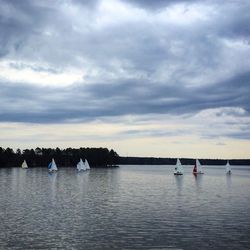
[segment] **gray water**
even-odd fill
[[[48,174],[46,169],[38,168],[25,170],[20,168],[0,169],[0,249],[10,249],[250,249],[250,167],[234,167],[232,176],[225,175],[225,170],[221,167],[205,167],[205,174],[196,178],[191,172],[191,167],[185,167],[185,176],[173,176],[173,166],[121,166],[120,168],[108,169],[92,169],[88,172],[78,173],[73,169],[65,168],[59,169],[58,173]]]

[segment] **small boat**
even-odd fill
[[[194,175],[199,174],[204,174],[202,167],[202,165],[200,163],[198,159],[197,158],[193,169],[193,174],[196,174]]]
[[[182,165],[179,159],[178,158],[176,164],[175,168],[174,175],[183,175],[183,171],[184,173]]]
[[[58,171],[57,165],[56,164],[54,160],[54,158],[51,159],[53,160],[49,163],[48,168],[49,172],[54,172]]]
[[[227,161],[226,168],[226,174],[230,174],[229,175],[232,173],[231,168],[229,161]]]
[[[86,170],[90,170],[90,167],[88,162],[86,158],[85,160],[85,164]]]
[[[81,158],[80,159],[80,160],[77,165],[77,170],[79,171],[83,171],[87,170],[87,169]]]
[[[21,166],[22,169],[27,169],[28,167],[27,162],[26,164],[26,160],[24,160]]]

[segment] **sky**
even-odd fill
[[[250,158],[250,0],[223,1],[211,0],[95,0],[88,1],[72,0],[45,0],[41,1],[25,0],[0,0],[0,146],[13,148],[58,147],[105,147],[114,149],[120,156],[188,157],[205,158]]]

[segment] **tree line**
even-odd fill
[[[165,158],[145,157],[119,157],[119,164],[124,165],[122,164],[133,165],[175,165],[176,163],[177,158]],[[202,165],[224,165],[228,162],[226,161],[229,160],[230,165],[250,165],[250,159],[198,159]],[[181,163],[184,165],[191,165],[195,164],[196,159],[188,158],[180,158]]]
[[[38,147],[34,149],[26,149],[22,150],[18,149],[15,151],[11,148],[5,148],[0,147],[0,168],[9,167],[15,167],[20,166],[25,159],[29,167],[47,167],[52,158],[54,158],[58,166],[67,167],[73,167],[78,163],[80,158],[87,159],[91,167],[106,167],[113,166],[117,164],[119,160],[119,155],[112,149],[110,150],[106,148],[71,148],[61,149],[57,147],[56,149],[48,148],[42,148]]]
[[[176,164],[176,158],[166,158],[144,157],[122,157],[117,154],[113,149],[101,148],[71,148],[61,149],[57,147],[56,149],[48,148],[42,148],[38,147],[34,149],[26,149],[22,150],[18,149],[15,151],[9,147],[5,149],[0,146],[0,168],[7,167],[15,167],[20,166],[25,159],[29,167],[47,167],[52,158],[54,158],[58,166],[67,167],[71,167],[76,166],[80,158],[87,159],[91,167],[105,167],[128,164],[133,165],[172,165]],[[201,165],[225,165],[228,159],[200,159]],[[250,165],[250,159],[229,159],[230,165]],[[195,159],[189,158],[180,158],[182,165],[191,165],[195,163]]]

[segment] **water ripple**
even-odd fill
[[[196,178],[190,173],[185,172],[184,176],[172,176],[172,169],[166,166],[129,166],[118,169],[94,169],[86,173],[77,173],[71,169],[62,169],[57,173],[51,175],[47,173],[46,169],[39,168],[26,171],[19,169],[0,169],[0,249],[144,249],[249,249],[250,241],[249,237],[250,225],[250,195],[249,191],[250,179],[244,176],[245,169],[241,169],[230,177],[226,177],[219,169],[211,169],[203,176]]]

